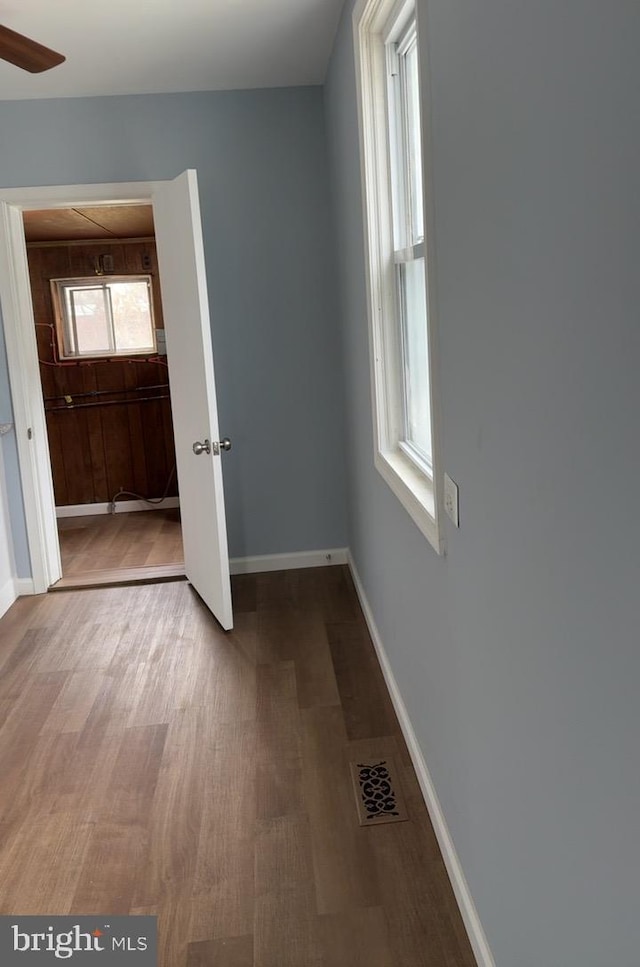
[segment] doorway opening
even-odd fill
[[[221,455],[230,448],[229,440],[220,437],[202,225],[196,170],[188,169],[173,179],[164,181],[50,186],[0,189],[0,294],[19,470],[30,577],[21,578],[21,594],[44,593],[60,580],[62,572],[47,429],[39,370],[23,218],[24,211],[147,204],[152,204],[159,264],[162,275],[162,304],[171,377],[170,392],[181,506],[181,525],[186,577],[225,631],[234,627]]]
[[[149,203],[24,210],[23,219],[40,375],[54,493],[62,577],[52,585],[56,589],[185,575],[164,326],[152,207]]]

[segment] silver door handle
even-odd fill
[[[223,450],[227,451],[231,449],[231,443],[230,439],[225,437],[220,441],[214,441],[212,445],[214,455],[220,455],[220,451]]]
[[[219,455],[221,450],[229,451],[232,445],[230,439],[226,437],[219,441],[215,441],[212,443],[207,439],[203,442],[196,441],[192,447],[194,454],[199,455],[205,452],[209,454],[213,452],[214,455]]]

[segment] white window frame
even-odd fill
[[[375,466],[437,553],[443,553],[442,516],[442,478],[440,452],[437,368],[434,244],[434,216],[430,187],[427,73],[420,45],[420,22],[417,23],[420,77],[423,182],[424,242],[412,247],[426,258],[430,415],[431,422],[432,464],[430,468],[415,460],[403,440],[404,426],[403,352],[394,260],[394,235],[389,125],[390,98],[388,92],[388,42],[414,17],[418,19],[415,0],[358,0],[353,14],[364,224],[364,237],[370,353]]]
[[[134,356],[151,356],[157,353],[156,333],[154,320],[152,278],[149,274],[130,275],[87,276],[50,279],[50,285],[53,304],[59,356],[62,360],[76,360],[118,358]],[[110,284],[134,282],[147,285],[151,342],[148,346],[125,350],[116,348],[114,324],[110,309],[108,313],[109,335],[112,344],[109,349],[93,352],[81,352],[77,343],[77,338],[74,334],[74,319],[70,316],[66,290],[77,288],[99,288],[106,289]]]

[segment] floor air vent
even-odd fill
[[[395,765],[391,756],[373,757],[366,762],[351,762],[350,766],[360,825],[367,826],[408,820],[407,811],[396,774]]]

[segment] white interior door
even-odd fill
[[[207,288],[196,172],[189,169],[173,181],[159,184],[152,197],[168,356],[171,403],[174,428],[186,573],[193,586],[225,629],[232,629],[233,621],[221,457]],[[204,445],[198,455],[192,446],[197,443]]]

